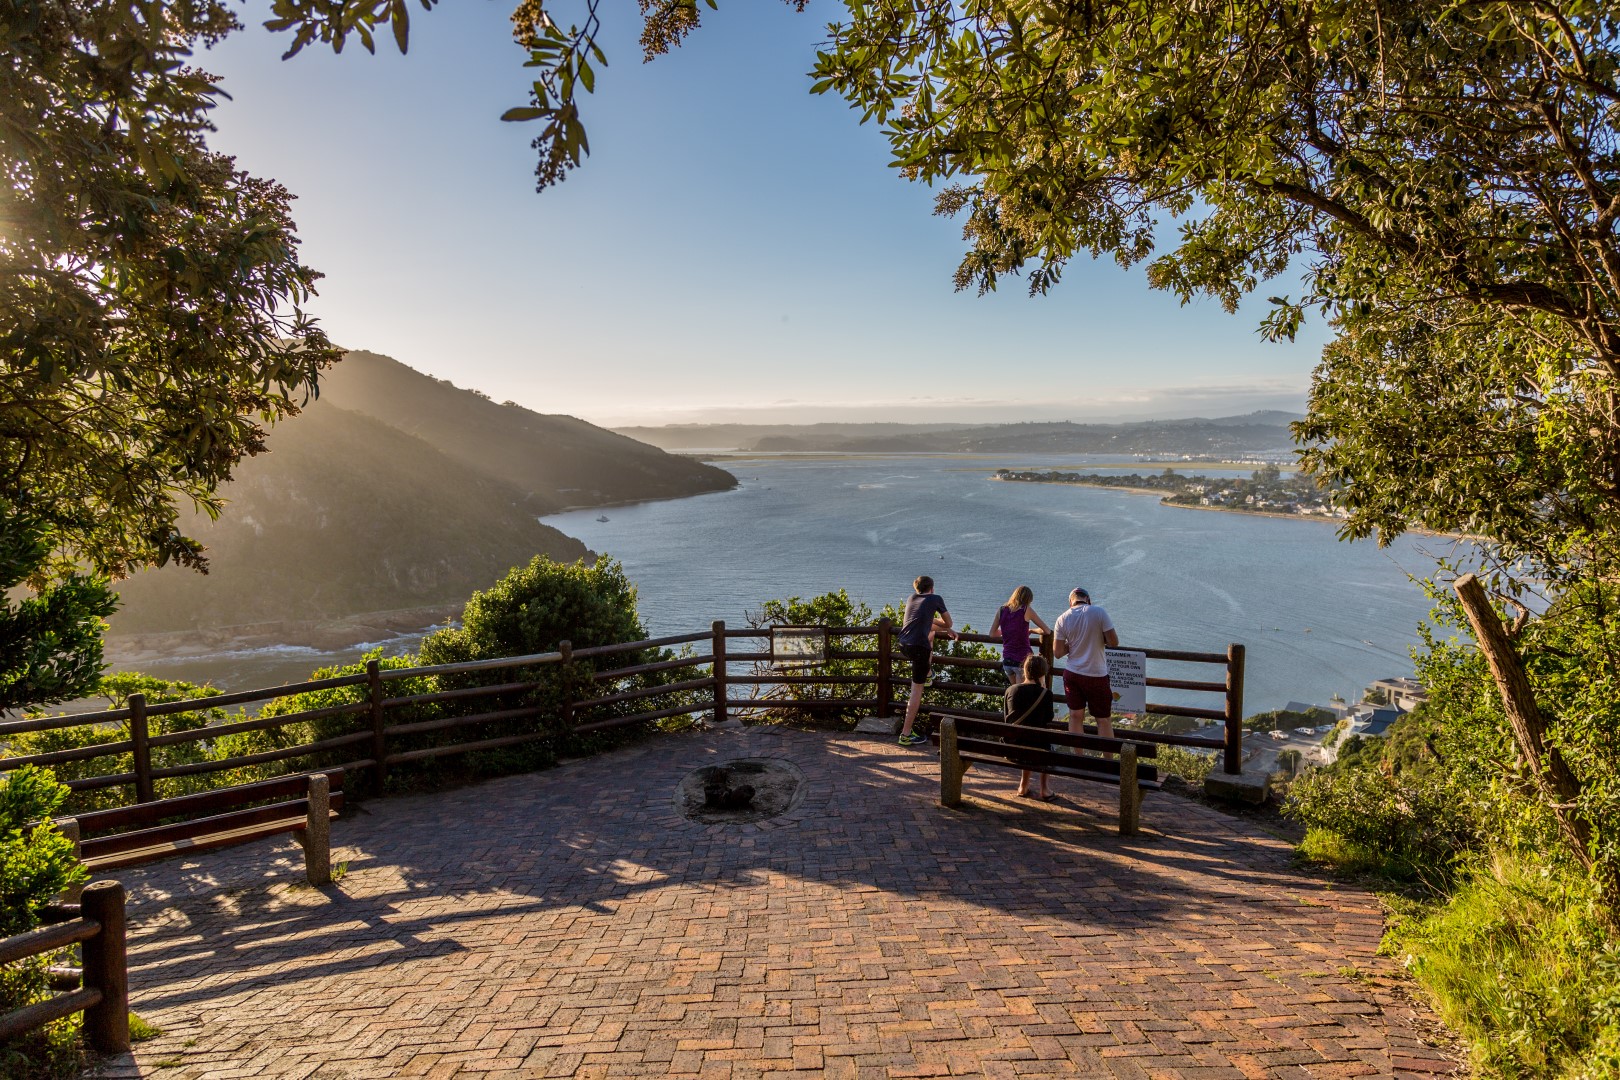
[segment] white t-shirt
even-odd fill
[[[1068,643],[1069,650],[1065,659],[1065,670],[1079,675],[1104,676],[1108,675],[1105,633],[1115,629],[1105,609],[1093,604],[1081,604],[1069,608],[1058,617],[1053,628],[1055,638]]]

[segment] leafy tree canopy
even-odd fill
[[[73,572],[34,591],[23,584],[38,573],[54,545],[51,531],[0,499],[0,713],[69,700],[93,692],[101,681],[103,618],[114,611],[117,602],[104,579]]]
[[[318,372],[340,355],[303,310],[318,275],[299,262],[288,193],[272,181],[251,177],[205,146],[209,112],[219,91],[213,77],[187,64],[195,43],[215,41],[239,25],[224,3],[200,0],[173,3],[18,0],[0,10],[0,242],[0,494],[51,528],[64,554],[115,574],[148,562],[202,565],[199,546],[177,529],[177,503],[193,502],[217,512],[215,489],[243,456],[263,450],[266,424],[296,411],[298,401],[315,392]]]

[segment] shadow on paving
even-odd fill
[[[1338,915],[1312,898],[1329,886],[1289,870],[1287,847],[1198,804],[1163,794],[1144,802],[1144,833],[1127,839],[1115,834],[1115,789],[1072,781],[1058,786],[1062,801],[1044,805],[1008,796],[1015,773],[969,773],[964,810],[939,808],[937,761],[925,753],[839,736],[756,727],[741,733],[671,736],[537,774],[509,777],[437,794],[373,800],[334,828],[334,846],[347,848],[348,875],[326,889],[251,887],[172,896],[166,908],[144,903],[133,911],[131,974],[139,1008],[159,1009],[462,952],[457,928],[520,919],[529,937],[547,932],[548,915],[606,914],[659,890],[689,885],[717,898],[791,878],[835,888],[976,906],[1048,925],[1057,937],[1132,935],[1169,925],[1271,927],[1282,933],[1331,932]],[[809,792],[793,812],[756,825],[699,825],[678,815],[673,792],[687,772],[716,761],[755,756],[787,758],[803,770]],[[181,889],[205,887],[206,877],[161,864],[144,872],[136,887],[178,882]],[[217,855],[248,867],[273,857],[258,845]],[[204,957],[213,974],[198,983],[179,976]]]

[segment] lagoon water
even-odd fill
[[[1371,542],[1340,543],[1332,523],[1165,507],[1154,496],[1083,487],[994,481],[994,468],[1060,468],[1120,461],[1087,456],[829,457],[741,457],[715,461],[739,477],[737,490],[677,500],[553,515],[544,521],[619,559],[639,589],[640,609],[650,632],[659,635],[702,629],[716,618],[737,626],[767,598],[815,595],[841,587],[874,608],[903,601],[916,574],[930,573],[957,620],[982,630],[1016,584],[1032,586],[1036,609],[1050,622],[1063,609],[1069,589],[1083,584],[1110,613],[1125,645],[1215,652],[1240,641],[1248,647],[1246,712],[1279,707],[1290,699],[1324,703],[1336,693],[1354,701],[1372,679],[1412,673],[1410,650],[1430,605],[1413,579],[1432,574],[1435,556],[1452,552],[1452,541],[1431,537],[1403,538],[1382,551]],[[1163,665],[1156,672],[1174,677],[1210,678],[1216,669]],[[1192,700],[1156,690],[1160,701]],[[1217,475],[1217,470],[1181,465],[1182,470]]]

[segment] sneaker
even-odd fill
[[[917,731],[913,731],[910,735],[903,734],[899,736],[898,741],[899,745],[904,746],[915,746],[928,742],[927,736]]]

